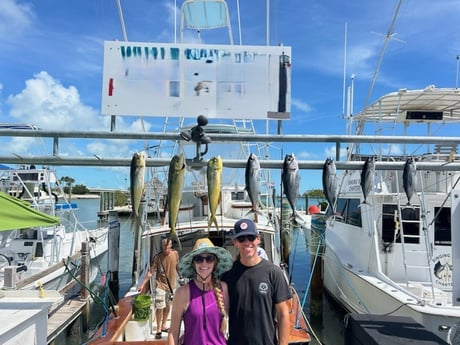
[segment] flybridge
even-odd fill
[[[410,90],[404,89],[384,95],[380,98],[353,117],[354,121],[379,123],[392,122],[425,122],[428,124],[433,122],[448,123],[456,123],[460,122],[460,90],[456,88],[436,88],[431,85],[424,89],[418,90]]]

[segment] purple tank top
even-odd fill
[[[215,295],[213,290],[203,291],[198,288],[192,279],[189,283],[190,297],[190,302],[188,307],[183,316],[185,329],[184,332],[184,345],[224,345],[227,343],[225,337],[220,331],[220,326],[222,317],[219,311]],[[205,312],[203,314],[203,300],[204,298]]]

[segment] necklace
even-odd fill
[[[206,286],[209,286],[211,289],[211,274],[210,274],[205,277],[200,276],[202,275],[197,274],[197,276],[195,279],[196,283],[200,283],[202,284],[201,295],[202,306],[203,320],[203,329],[206,330],[207,323],[206,316],[206,312],[205,297],[204,295],[207,290],[206,291]],[[198,278],[200,278],[200,282]],[[199,286],[198,284],[195,285]]]

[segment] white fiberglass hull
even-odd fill
[[[387,280],[383,277],[379,278],[376,274],[354,269],[351,265],[340,262],[336,254],[331,248],[327,246],[323,259],[324,275],[323,280],[326,291],[341,305],[349,312],[364,314],[380,314],[411,317],[426,328],[443,339],[447,340],[447,331],[449,327],[460,321],[460,311],[451,305],[443,307],[425,303],[420,299],[395,283]]]

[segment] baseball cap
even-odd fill
[[[252,220],[248,219],[239,219],[234,225],[234,239],[240,237],[240,236],[253,235],[258,236],[259,234],[255,224]]]

